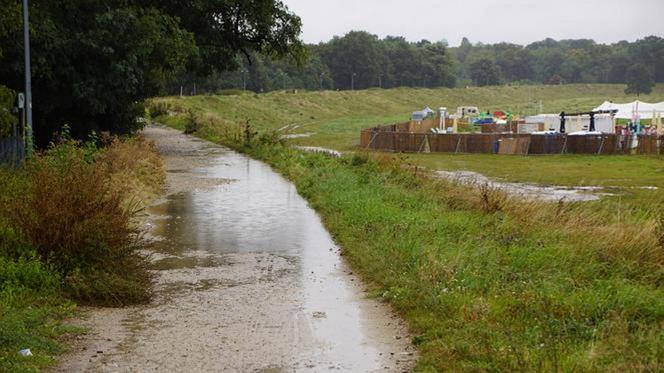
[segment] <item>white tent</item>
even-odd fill
[[[653,118],[654,114],[661,116],[664,115],[664,102],[656,103],[650,103],[639,101],[638,100],[630,103],[618,104],[606,101],[601,105],[593,110],[595,111],[602,110],[619,110],[615,117],[618,119],[632,119],[637,112],[641,119],[649,119]]]

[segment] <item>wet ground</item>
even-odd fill
[[[472,186],[485,185],[490,187],[521,198],[549,202],[556,202],[562,200],[568,202],[578,202],[599,200],[602,196],[611,195],[601,191],[605,188],[591,186],[571,187],[508,182],[501,181],[489,178],[479,173],[468,171],[436,171],[435,176]]]
[[[343,262],[340,252],[316,214],[297,193],[293,185],[262,163],[218,146],[160,127],[149,127],[145,132],[163,154],[168,173],[167,196],[152,207],[145,221],[152,244],[154,270],[157,276],[156,298],[149,306],[118,310],[90,309],[85,323],[92,330],[64,360],[61,371],[228,371],[247,372],[338,371],[359,372],[382,371],[410,371],[414,365],[416,354],[403,322],[382,303],[368,298],[360,281]]]

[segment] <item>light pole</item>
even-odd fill
[[[31,72],[30,46],[29,23],[29,7],[28,0],[23,0],[24,45],[25,81],[25,96],[26,100],[25,104],[26,110],[26,143],[27,148],[25,152],[29,155],[31,155],[33,148],[33,129],[32,106]]]
[[[351,72],[351,90],[354,90],[354,80],[356,75],[357,74],[353,72],[352,74]]]

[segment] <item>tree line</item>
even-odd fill
[[[621,41],[611,44],[599,44],[590,39],[560,40],[547,39],[524,46],[510,43],[483,44],[473,43],[464,37],[459,47],[449,47],[445,41],[431,42],[426,40],[410,42],[401,37],[387,37],[383,39],[364,31],[352,31],[341,37],[336,37],[328,42],[306,46],[308,57],[303,66],[295,66],[284,60],[274,61],[259,54],[238,57],[238,69],[218,73],[204,80],[190,73],[173,82],[172,93],[182,86],[187,86],[187,94],[198,81],[199,92],[213,92],[225,89],[244,89],[261,92],[283,89],[353,89],[407,87],[434,87],[477,86],[508,84],[624,83],[637,79],[653,82],[664,82],[664,39],[653,35],[634,42]],[[649,93],[645,90],[633,93]]]

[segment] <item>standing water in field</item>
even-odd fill
[[[160,127],[149,127],[144,134],[154,141],[164,157],[168,175],[168,196],[151,209],[148,221],[154,248],[153,261],[157,277],[156,298],[152,305],[132,310],[122,321],[127,329],[113,349],[77,368],[94,370],[237,371],[405,371],[412,369],[416,357],[403,323],[378,301],[367,299],[360,282],[342,261],[339,251],[317,215],[299,195],[293,185],[264,164],[224,148]]]

